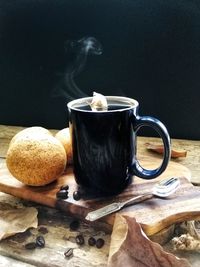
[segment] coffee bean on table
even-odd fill
[[[74,201],[75,200],[77,201],[81,199],[81,193],[79,191],[74,191],[73,194]]]
[[[64,190],[61,190],[56,193],[56,197],[62,199],[67,199],[68,197],[68,191],[63,189]]]
[[[64,256],[67,258],[71,257],[72,255],[73,257],[73,249],[72,248],[68,248],[64,253]]]
[[[42,234],[47,234],[48,233],[48,229],[47,228],[42,226],[42,227],[39,228],[38,231],[39,232]]]
[[[60,189],[63,190],[69,190],[69,185],[62,185]]]
[[[71,222],[69,226],[71,231],[72,229],[74,231],[78,229],[80,225],[80,222],[76,220],[75,220]]]
[[[36,248],[37,247],[36,242],[31,242],[26,244],[25,245],[25,249],[31,250]]]
[[[88,240],[88,245],[90,246],[94,246],[96,243],[96,239],[94,237],[90,237]]]
[[[100,239],[97,239],[96,244],[97,249],[98,248],[102,248],[105,242],[102,238],[98,238]]]
[[[85,242],[83,235],[79,234],[80,235],[77,235],[75,239],[77,244],[79,245],[83,245]]]
[[[36,243],[37,247],[43,248],[45,245],[45,240],[43,236],[38,236],[36,239]]]

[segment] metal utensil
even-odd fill
[[[85,219],[90,221],[94,221],[107,215],[122,209],[123,208],[130,205],[138,203],[151,198],[154,196],[157,196],[163,198],[167,197],[172,194],[176,191],[180,184],[180,180],[177,178],[171,178],[169,179],[165,179],[161,181],[155,185],[150,193],[145,194],[134,197],[122,202],[115,202],[113,203],[96,210],[88,213]]]

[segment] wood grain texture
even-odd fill
[[[137,195],[148,193],[154,185],[155,183],[164,178],[173,176],[180,177],[181,185],[177,192],[172,196],[166,199],[154,198],[141,203],[124,208],[120,213],[131,217],[135,217],[138,222],[142,225],[143,229],[147,235],[152,235],[171,225],[176,222],[200,217],[200,189],[195,187],[189,182],[190,176],[190,171],[180,164],[171,162],[165,172],[157,178],[149,181],[135,177],[133,183],[126,188],[122,193],[114,197],[104,198],[96,198],[86,195],[79,201],[75,201],[73,198],[73,192],[78,189],[74,179],[72,169],[68,168],[66,173],[55,182],[43,187],[34,187],[26,186],[14,178],[7,169],[6,164],[3,165],[0,170],[0,191],[10,194],[17,197],[51,207],[54,207],[62,210],[68,214],[75,216],[84,220],[85,217],[89,211],[93,210],[116,201],[122,201]],[[57,199],[56,194],[60,187],[65,184],[69,184],[69,198],[66,200]],[[105,223],[112,228],[114,221],[114,214],[101,218],[100,222]],[[154,168],[158,163],[155,159],[153,163],[149,162],[147,158],[141,159],[141,163],[149,168]]]
[[[196,140],[173,139],[172,139],[171,141],[172,147],[173,149],[178,150],[185,150],[187,151],[187,155],[185,158],[181,158],[171,159],[171,163],[172,162],[180,163],[186,167],[191,171],[191,182],[196,185],[200,185],[200,141]],[[147,150],[144,144],[147,142],[154,144],[162,144],[160,138],[148,137],[139,137],[138,140],[138,156],[143,155],[151,157],[151,156],[155,158],[160,159],[163,157],[153,152],[147,151]]]
[[[30,205],[37,207],[39,212],[39,221],[41,226],[46,226],[49,232],[45,237],[47,240],[47,247],[42,250],[38,250],[33,253],[28,251],[25,251],[23,247],[25,242],[31,241],[32,239],[25,240],[24,243],[20,243],[21,237],[20,235],[18,241],[17,237],[2,241],[0,247],[0,255],[4,255],[5,260],[1,258],[0,265],[6,263],[1,266],[23,266],[24,262],[27,262],[27,266],[43,266],[47,267],[64,266],[74,266],[81,267],[85,266],[92,267],[100,266],[105,267],[107,266],[107,256],[109,248],[110,235],[106,235],[102,232],[97,231],[92,227],[87,226],[83,221],[79,230],[87,238],[102,233],[106,244],[102,250],[98,250],[92,247],[88,251],[88,246],[76,248],[74,258],[67,260],[62,256],[67,247],[76,247],[73,241],[71,236],[77,233],[69,231],[69,225],[74,216],[67,216],[65,212],[60,212],[56,209],[49,208],[42,205],[42,206],[15,198],[10,195],[0,193],[1,202],[6,202],[16,205],[16,203]],[[191,170],[191,181],[196,184],[200,184],[200,141],[182,140],[172,139],[172,145],[174,148],[187,150],[187,157],[170,161],[172,162],[179,163]],[[23,127],[0,125],[0,169],[5,166],[5,160],[7,148],[12,137],[25,127]],[[144,145],[147,142],[159,143],[162,141],[158,138],[144,137],[138,137],[138,157],[146,156],[153,161],[156,159],[160,160],[161,156],[147,151]],[[192,253],[182,253],[181,255],[177,252],[173,251],[169,242],[167,245],[170,252],[175,254],[180,257],[184,257],[188,259],[193,267],[199,266],[199,255]],[[156,234],[156,241],[163,241],[163,230]],[[18,260],[20,264],[13,263],[13,258]],[[32,237],[36,236],[40,233],[36,231]],[[167,232],[165,227],[164,232]],[[149,237],[151,238],[155,236],[154,235]]]
[[[172,159],[171,162],[180,163],[186,167],[191,171],[191,181],[193,184],[200,185],[200,141],[196,140],[173,139],[172,140],[172,148],[179,150],[186,150],[187,154],[186,158],[182,158]],[[5,158],[9,143],[11,139],[15,134],[24,129],[24,127],[14,126],[0,125],[0,157]],[[151,160],[152,159],[156,158],[161,160],[162,156],[156,154],[148,151],[147,150],[144,143],[148,142],[157,144],[161,144],[162,142],[160,138],[150,137],[140,137],[139,135],[137,142],[138,143],[137,147],[137,151],[138,157],[148,156]],[[59,130],[53,129],[49,130],[54,134]]]

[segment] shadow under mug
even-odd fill
[[[74,100],[68,103],[69,117],[69,124],[72,141],[73,157],[73,164],[75,179],[78,184],[93,194],[102,195],[109,195],[118,194],[130,184],[134,175],[146,179],[153,179],[160,175],[167,167],[170,157],[170,138],[167,130],[163,123],[157,119],[149,116],[139,116],[138,112],[139,104],[136,100],[127,97],[113,96],[106,96],[108,107],[108,111],[92,111],[88,103],[92,102],[92,97],[82,98]],[[163,159],[161,165],[157,168],[153,170],[148,170],[142,167],[136,157],[136,148],[137,144],[136,140],[138,131],[142,126],[147,126],[153,128],[159,134],[163,141],[164,147]]]

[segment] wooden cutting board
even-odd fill
[[[42,204],[51,207],[60,209],[67,213],[83,220],[89,211],[96,209],[116,201],[121,201],[137,195],[149,192],[155,183],[162,179],[172,177],[180,177],[181,185],[177,192],[166,199],[160,199],[155,197],[142,203],[136,204],[123,209],[120,213],[131,217],[135,217],[137,221],[141,224],[146,234],[150,236],[175,223],[186,220],[190,220],[200,218],[200,188],[193,186],[190,182],[191,175],[189,170],[181,164],[170,162],[168,167],[162,175],[153,180],[146,180],[135,177],[133,183],[125,190],[120,194],[114,197],[98,199],[94,199],[85,197],[79,201],[75,201],[72,196],[77,187],[73,175],[72,168],[68,168],[66,173],[56,181],[44,187],[35,187],[25,186],[13,177],[8,171],[5,163],[3,163],[0,169],[0,191],[7,193],[20,198]],[[56,193],[64,183],[69,185],[69,198],[66,200],[58,200],[56,197]],[[101,219],[99,222],[104,226],[111,229],[114,222],[115,213]],[[155,168],[159,163],[157,159],[154,159],[152,164],[149,159],[144,158],[140,160],[141,164],[147,168]]]

